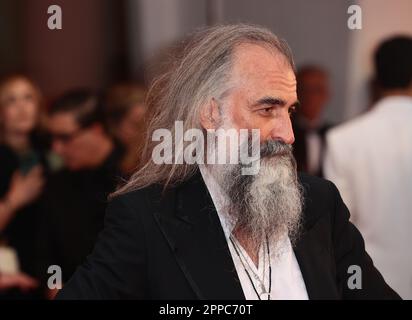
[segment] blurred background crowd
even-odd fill
[[[54,0],[0,1],[0,298],[35,299],[52,298],[56,292],[47,286],[49,266],[58,265],[62,270],[63,285],[91,250],[98,234],[103,226],[107,197],[139,167],[139,150],[144,140],[145,126],[150,114],[145,105],[145,95],[150,82],[162,69],[174,44],[196,28],[220,23],[243,22],[263,25],[287,40],[292,49],[298,69],[296,73],[298,97],[301,105],[293,120],[295,138],[294,151],[299,170],[331,180],[336,184],[352,215],[352,220],[365,237],[366,248],[387,281],[403,298],[412,299],[412,251],[408,247],[412,239],[412,151],[412,21],[412,2],[408,0],[385,1],[381,0],[338,1],[318,0],[129,0]],[[63,16],[62,30],[47,29],[47,8],[53,4],[61,5]],[[348,29],[348,7],[356,3],[362,10],[362,29]]]

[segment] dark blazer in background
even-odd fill
[[[39,201],[37,199],[14,213],[12,218],[2,232],[0,232],[0,241],[14,249],[17,253],[20,271],[34,277],[36,276],[36,258],[35,254],[38,231],[37,224],[41,214]],[[6,196],[10,189],[13,175],[18,171],[23,175],[34,166],[38,164],[42,165],[44,178],[47,179],[49,169],[46,157],[46,148],[35,143],[31,155],[35,157],[21,158],[9,147],[5,145],[0,145],[0,199]],[[17,289],[11,289],[4,292],[0,292],[0,299],[35,299],[43,297],[41,290],[32,290],[28,292],[22,292]]]
[[[42,214],[39,220],[39,231],[36,252],[37,274],[44,284],[49,276],[47,271],[49,266],[54,265],[60,266],[62,270],[63,282],[67,281],[73,274],[77,266],[83,262],[86,257],[92,250],[99,233],[103,228],[108,195],[114,191],[119,181],[119,168],[118,164],[121,158],[122,150],[116,147],[98,168],[73,171],[65,169],[58,172],[51,176],[45,189],[41,202]]]
[[[15,212],[12,218],[1,235],[2,240],[17,251],[21,271],[32,276],[36,276],[35,251],[36,247],[35,244],[38,234],[37,223],[41,214],[39,199],[36,199],[29,204]],[[19,172],[24,175],[27,171],[31,170],[33,166],[38,165],[42,166],[44,178],[47,180],[49,169],[46,157],[46,151],[37,146],[32,150],[31,157],[22,159],[10,148],[5,145],[0,145],[0,199],[6,195],[11,185],[11,181],[14,173]]]
[[[293,153],[297,163],[297,170],[303,172],[308,173],[308,150],[306,141],[306,137],[309,131],[303,126],[298,123],[298,121],[293,121],[293,128],[295,139],[293,146]],[[317,172],[311,173],[319,177],[323,177],[323,169],[322,171],[323,163],[324,153],[326,145],[326,132],[334,126],[330,124],[325,124],[316,130],[319,136],[321,144],[321,150],[319,168]]]
[[[106,215],[105,228],[99,237],[93,252],[59,293],[58,299],[245,299],[217,213],[204,182],[199,173],[184,183],[170,189],[162,196],[162,186],[153,186],[119,196],[110,203]],[[334,185],[330,182],[305,175],[300,175],[300,180],[305,190],[305,208],[303,214],[303,233],[294,249],[310,299],[399,299],[398,295],[387,285],[366,252],[361,234],[349,221],[349,213]],[[348,269],[352,265],[359,265],[362,271],[362,290],[350,290],[347,285]]]

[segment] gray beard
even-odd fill
[[[236,229],[241,232],[250,240],[252,244],[258,246],[267,237],[278,243],[285,235],[289,236],[292,245],[294,245],[299,235],[302,208],[303,204],[302,188],[297,179],[296,163],[292,153],[292,146],[276,141],[266,141],[261,148],[260,171],[255,175],[241,175],[242,164],[234,165],[224,165],[215,171],[214,175],[222,189],[229,197],[228,209],[230,214],[237,222]]]

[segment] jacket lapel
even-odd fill
[[[220,221],[212,200],[199,172],[187,182],[168,193],[159,204],[155,216],[164,235],[170,246],[181,269],[196,295],[200,299],[245,299]]]
[[[220,221],[212,200],[200,174],[199,173],[180,186],[165,193],[160,202],[156,203],[155,218],[163,234],[175,256],[176,260],[198,299],[225,299],[244,300],[245,298],[226,240]],[[305,283],[309,299],[339,299],[340,295],[336,283],[335,267],[331,251],[327,248],[328,236],[326,221],[318,220],[319,216],[311,205],[307,203],[303,217],[304,221],[302,234],[294,249],[295,254]]]
[[[332,249],[328,247],[330,234],[326,231],[329,229],[327,220],[319,219],[317,212],[313,212],[314,209],[307,199],[303,216],[303,231],[294,249],[295,255],[299,265],[306,287],[308,295],[310,300],[319,299],[339,299],[340,297],[336,284],[336,269],[333,257]]]

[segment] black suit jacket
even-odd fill
[[[106,216],[105,227],[98,240],[93,252],[59,293],[59,299],[216,299],[245,299],[218,216],[206,187],[199,173],[186,182],[163,193],[161,186],[153,186],[119,196],[109,203]],[[336,188],[331,182],[301,174],[300,179],[305,191],[305,206],[303,216],[303,233],[294,249],[310,299],[390,299],[399,297],[385,282],[365,251],[364,242],[359,232],[349,221],[349,213]],[[362,271],[362,289],[350,290],[347,285],[349,265],[359,265]]]
[[[304,172],[308,172],[308,150],[307,146],[306,139],[308,132],[306,128],[299,124],[297,120],[293,121],[293,130],[295,138],[295,141],[293,145],[293,153],[297,163],[297,170]],[[323,165],[324,153],[326,145],[326,135],[329,129],[330,129],[334,126],[330,124],[326,124],[322,126],[317,130],[320,137],[321,143],[321,150],[319,167],[318,171],[312,174],[317,175],[315,176],[323,177]]]
[[[36,243],[36,252],[37,274],[43,285],[46,285],[48,274],[47,270],[50,265],[59,265],[62,269],[63,282],[68,281],[75,271],[79,264],[83,262],[93,248],[97,238],[104,225],[105,212],[107,205],[107,196],[114,191],[118,182],[118,164],[122,154],[119,148],[115,147],[103,162],[97,168],[72,171],[65,168],[51,176],[45,188],[41,203],[42,214],[38,222],[38,235]]]

